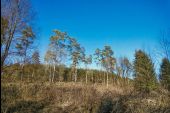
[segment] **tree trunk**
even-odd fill
[[[93,72],[92,73],[92,83],[94,83]]]
[[[85,66],[86,68],[86,85],[87,83],[87,76],[88,72],[87,65]]]
[[[33,70],[31,82],[32,80],[33,82],[34,72]]]
[[[108,87],[108,71],[107,73],[107,89]]]
[[[87,69],[86,71],[86,85],[87,83]]]
[[[28,78],[28,83],[30,80],[30,73],[27,74]]]
[[[17,21],[17,19],[14,24],[14,28],[13,29],[11,28],[9,32],[9,35],[7,43],[5,49],[4,54],[2,54],[1,61],[1,66],[3,66],[6,58],[7,58],[10,46],[13,38],[16,27]]]
[[[49,67],[50,73],[49,78],[49,82],[53,82],[51,81],[52,75],[52,71],[50,65]]]
[[[55,70],[55,65],[54,68],[53,66],[54,70],[52,78],[52,84],[54,82]]]
[[[21,68],[21,82],[23,80],[24,70],[24,63]]]
[[[75,82],[77,82],[77,69],[75,67],[75,74],[74,72]]]
[[[104,73],[104,85],[105,83],[105,71]]]

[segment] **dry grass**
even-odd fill
[[[157,92],[153,92],[151,96],[149,94],[147,98],[136,93],[132,93],[133,89],[130,85],[126,85],[126,87],[109,85],[108,88],[104,85],[100,84],[84,84],[80,82],[76,83],[65,83],[63,82],[51,84],[47,82],[45,83],[41,82],[37,83],[27,83],[23,82],[21,83],[16,82],[12,83],[2,83],[1,90],[1,104],[2,102],[1,109],[1,113],[10,113],[14,112],[19,113],[110,113],[108,112],[117,113],[140,113],[149,112],[149,111],[158,113],[164,111],[168,112],[169,104],[169,92],[161,90]]]

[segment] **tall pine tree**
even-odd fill
[[[162,63],[160,69],[160,80],[161,84],[163,87],[168,89],[169,91],[170,89],[170,62],[167,58],[163,58],[162,61]]]
[[[152,90],[156,89],[157,85],[156,75],[154,70],[154,66],[151,60],[147,54],[141,50],[137,50],[135,54],[134,69],[135,85],[134,85],[136,89],[137,90],[143,92],[149,93]]]

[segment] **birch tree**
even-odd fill
[[[67,34],[59,31],[60,30],[54,30],[55,35],[50,37],[50,42],[48,50],[45,56],[45,61],[49,63],[50,65],[49,64],[50,69],[50,73],[51,73],[52,73],[51,70],[52,69],[53,69],[53,74],[52,75],[50,74],[49,81],[52,82],[54,82],[54,78],[56,71],[56,66],[59,66],[62,62],[63,61],[65,56],[66,56],[66,42]],[[52,66],[53,68],[51,68]],[[59,72],[58,73],[59,75]]]
[[[48,50],[45,55],[44,61],[45,61],[47,65],[47,69],[48,69],[50,73],[49,76],[49,82],[53,82],[54,81],[55,67],[54,61],[55,57],[54,53],[52,51]]]
[[[87,78],[88,75],[88,71],[89,73],[88,68],[88,64],[89,66],[92,62],[92,55],[90,55],[86,57],[85,56],[84,61],[86,72],[85,76],[86,74],[86,85],[87,83],[88,78],[87,80],[88,76]]]
[[[109,73],[113,73],[113,72],[115,65],[116,61],[113,55],[114,54],[110,46],[105,46],[103,50],[102,51],[102,64],[105,69],[107,73],[106,72],[107,76],[106,74],[107,78],[107,88],[108,86],[109,79],[108,75]]]
[[[96,64],[99,68],[100,72],[101,70],[101,63],[102,65],[101,58],[101,51],[98,47],[95,51],[94,56],[94,60]],[[98,77],[100,74],[99,72],[99,74]]]
[[[107,83],[106,82],[108,88],[109,77],[108,76],[109,73],[113,73],[114,68],[115,66],[116,60],[113,55],[114,54],[110,46],[104,46],[104,49],[102,50],[98,49],[97,48],[95,52],[96,58],[96,60],[97,58],[99,62],[97,63],[101,64],[101,65],[104,69],[106,71]]]
[[[131,75],[132,71],[132,65],[128,58],[126,57],[120,57],[118,60],[116,66],[117,64],[117,74],[121,76],[122,78],[126,78]]]
[[[116,71],[117,75],[123,78],[125,83],[126,78],[128,82],[128,77],[130,77],[132,75],[133,69],[132,65],[128,58],[126,57],[120,57],[116,63]]]

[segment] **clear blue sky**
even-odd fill
[[[133,60],[134,52],[135,50],[141,48],[148,48],[154,47],[158,41],[158,37],[160,36],[160,31],[168,28],[170,24],[170,0],[32,0],[33,7],[37,13],[37,24],[40,29],[40,43],[39,47],[40,49],[41,61],[43,61],[43,58],[49,43],[49,39],[52,34],[52,30],[57,29],[68,33],[72,37],[76,38],[81,45],[85,47],[87,54],[93,54],[96,48],[101,48],[105,45],[111,45],[116,57],[122,56],[126,56]]]

